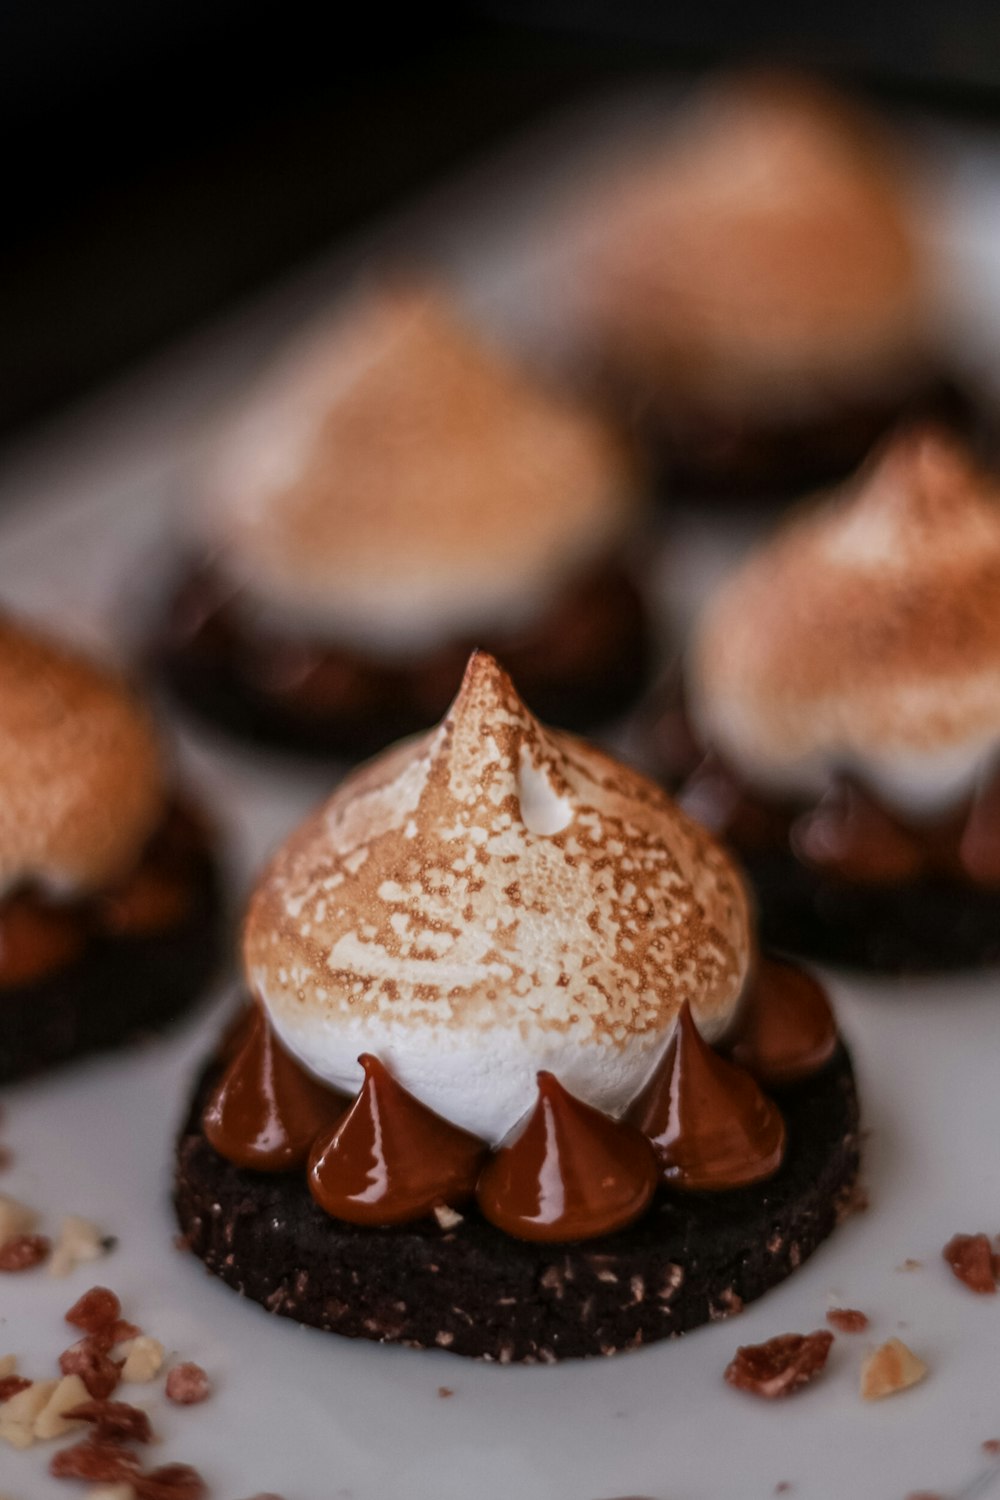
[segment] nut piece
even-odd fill
[[[955,1234],[942,1250],[942,1255],[956,1277],[972,1291],[979,1294],[994,1295],[996,1291],[996,1267],[993,1249],[987,1236],[983,1232],[971,1235]]]
[[[860,1392],[865,1400],[880,1399],[910,1387],[922,1381],[928,1373],[928,1366],[898,1338],[893,1338],[866,1355],[861,1368]]]
[[[60,1232],[49,1266],[49,1275],[65,1277],[79,1264],[95,1261],[105,1253],[106,1238],[95,1224],[85,1218],[75,1215],[68,1215],[62,1221]]]
[[[62,1377],[49,1399],[34,1420],[34,1436],[36,1440],[45,1441],[59,1437],[81,1425],[81,1421],[68,1416],[68,1412],[80,1403],[87,1400],[87,1390],[79,1375],[73,1374]]]
[[[58,1379],[33,1383],[26,1389],[11,1397],[0,1410],[0,1438],[19,1450],[31,1447],[35,1440],[34,1425],[36,1419],[51,1397],[59,1383]]]
[[[834,1337],[828,1330],[819,1330],[808,1335],[788,1334],[778,1336],[760,1345],[740,1347],[724,1373],[726,1381],[734,1386],[766,1399],[785,1396],[813,1380],[824,1369]]]
[[[124,1363],[121,1373],[122,1380],[127,1383],[147,1383],[155,1378],[164,1363],[164,1347],[159,1341],[148,1335],[141,1335],[121,1345],[119,1351],[125,1355]]]
[[[13,1354],[0,1357],[0,1379],[15,1375],[17,1371],[17,1356]]]
[[[832,1327],[845,1334],[855,1334],[866,1330],[869,1326],[869,1318],[865,1313],[857,1309],[833,1307],[827,1311],[827,1321]]]
[[[31,1232],[39,1222],[39,1214],[35,1210],[7,1195],[0,1193],[0,1245],[16,1236]]]
[[[129,1483],[118,1483],[114,1484],[100,1485],[87,1492],[83,1500],[135,1500],[136,1492]]]
[[[165,1385],[165,1394],[170,1401],[179,1405],[197,1404],[205,1400],[211,1392],[210,1382],[204,1370],[195,1363],[183,1363],[170,1370]]]
[[[24,1233],[10,1236],[0,1244],[0,1272],[15,1273],[33,1269],[47,1259],[50,1253],[51,1245],[47,1237],[41,1235]]]

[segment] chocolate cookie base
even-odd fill
[[[827,1237],[848,1210],[859,1164],[857,1097],[849,1055],[842,1047],[822,1073],[777,1095],[789,1128],[789,1150],[779,1173],[765,1184],[713,1194],[661,1193],[641,1222],[627,1229],[592,1241],[555,1245],[525,1243],[506,1236],[470,1208],[456,1226],[445,1229],[432,1220],[396,1229],[361,1228],[330,1219],[311,1201],[302,1173],[268,1176],[236,1168],[215,1152],[201,1130],[201,1111],[218,1068],[212,1063],[200,1079],[177,1149],[174,1203],[187,1246],[230,1286],[281,1316],[346,1336],[449,1351],[493,1361],[533,1363],[620,1352],[685,1332],[704,1322],[734,1313],[784,1279]]]
[[[530,707],[542,720],[580,733],[615,719],[635,704],[648,682],[653,654],[651,633],[639,592],[624,572],[611,568],[579,583],[523,634],[456,642],[412,660],[386,661],[332,644],[259,635],[235,598],[228,597],[210,572],[193,568],[180,583],[153,654],[156,667],[175,698],[207,723],[258,746],[321,758],[360,759],[407,735],[430,728],[448,710],[471,650],[480,645],[497,655],[516,679]],[[281,685],[281,660],[312,660],[322,681],[315,691]]]
[[[902,399],[847,403],[807,420],[767,425],[759,423],[725,424],[721,418],[707,413],[684,420],[683,413],[649,414],[662,471],[668,476],[670,496],[724,499],[792,496],[846,477],[894,426],[906,421],[935,420],[955,428],[970,438],[987,443],[987,435],[980,431],[984,419],[969,394],[943,375]]]
[[[218,877],[213,860],[206,852],[194,872],[189,913],[182,922],[162,932],[141,936],[95,936],[79,961],[34,983],[0,991],[0,1084],[16,1080],[95,1051],[114,1049],[160,1030],[179,1017],[200,996],[221,963],[223,949],[222,904]]]
[[[886,975],[931,974],[1000,964],[1000,890],[984,888],[938,876],[896,885],[856,884],[810,869],[785,849],[747,850],[735,846],[735,852],[748,876],[757,900],[761,945],[831,965]]]

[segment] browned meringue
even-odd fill
[[[608,367],[656,399],[689,399],[715,410],[806,410],[837,393],[855,396],[908,386],[927,368],[927,267],[917,247],[902,171],[872,120],[818,83],[790,75],[749,73],[718,81],[681,112],[669,135],[605,190],[580,279],[582,316],[593,325]]]
[[[534,1102],[538,1070],[551,1070],[581,1099],[613,1114],[622,1111],[666,1045],[682,1003],[690,1002],[706,1035],[719,1035],[736,1010],[749,955],[748,912],[740,878],[716,844],[651,781],[581,740],[538,724],[494,659],[477,652],[449,714],[436,730],[387,752],[350,777],[277,853],[253,895],[244,934],[247,977],[283,1041],[313,1073],[334,1087],[357,1091],[360,1053],[374,1052],[422,1103],[486,1140],[496,1142]]]
[[[633,456],[603,418],[538,384],[470,326],[442,293],[400,289],[359,296],[333,321],[296,347],[270,372],[222,436],[205,470],[198,524],[222,566],[262,604],[301,617],[316,629],[367,648],[407,652],[497,626],[517,626],[537,613],[570,578],[620,544],[636,520],[639,486]]]
[[[0,891],[34,881],[57,893],[76,894],[107,885],[134,864],[165,809],[159,752],[151,718],[116,676],[9,618],[0,616]]]
[[[845,486],[793,517],[726,580],[704,610],[691,651],[689,681],[692,711],[699,734],[754,781],[803,792],[821,789],[833,769],[859,773],[900,807],[943,805],[966,795],[1000,750],[1000,479],[977,466],[958,440],[928,425],[896,436]]]

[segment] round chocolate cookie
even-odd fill
[[[819,963],[889,975],[917,975],[986,967],[1000,962],[1000,891],[941,876],[931,876],[896,885],[852,882],[812,869],[796,858],[790,849],[736,850],[755,893],[761,945],[809,958]]]
[[[207,569],[193,569],[180,584],[154,652],[160,671],[174,695],[204,720],[257,744],[306,755],[360,759],[404,736],[427,728],[445,713],[473,643],[455,642],[407,660],[390,661],[331,643],[281,635],[254,618],[253,611]],[[546,722],[580,731],[612,720],[633,705],[647,682],[652,656],[650,630],[640,595],[625,571],[611,565],[574,584],[533,624],[493,644],[518,678],[533,710]]]
[[[454,1225],[428,1221],[393,1229],[356,1227],[325,1216],[309,1196],[303,1173],[265,1175],[234,1167],[214,1150],[202,1132],[201,1113],[219,1069],[213,1061],[200,1080],[178,1145],[174,1198],[187,1246],[230,1286],[280,1315],[336,1333],[498,1361],[532,1363],[618,1352],[682,1333],[706,1321],[734,1313],[786,1277],[828,1236],[850,1207],[859,1162],[858,1106],[850,1057],[841,1046],[827,1067],[806,1081],[775,1093],[788,1125],[789,1147],[780,1171],[764,1184],[708,1194],[659,1193],[650,1212],[630,1228],[590,1241],[559,1244],[527,1243],[502,1234],[470,1207]]]
[[[223,947],[222,901],[215,861],[206,846],[191,856],[186,908],[180,920],[160,930],[141,933],[94,931],[79,959],[37,980],[0,989],[0,1085],[95,1051],[114,1048],[162,1028],[180,1016],[201,994],[221,962]]]

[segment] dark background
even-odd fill
[[[22,428],[214,313],[220,312],[353,226],[537,117],[580,96],[660,67],[697,68],[717,61],[778,56],[814,66],[867,89],[955,112],[992,116],[1000,99],[1000,7],[995,0],[852,0],[819,8],[799,3],[688,6],[625,0],[424,6],[392,20],[378,7],[344,9],[291,2],[260,9],[223,0],[3,0],[0,10],[0,124],[7,149],[4,231],[0,261],[0,432]]]

